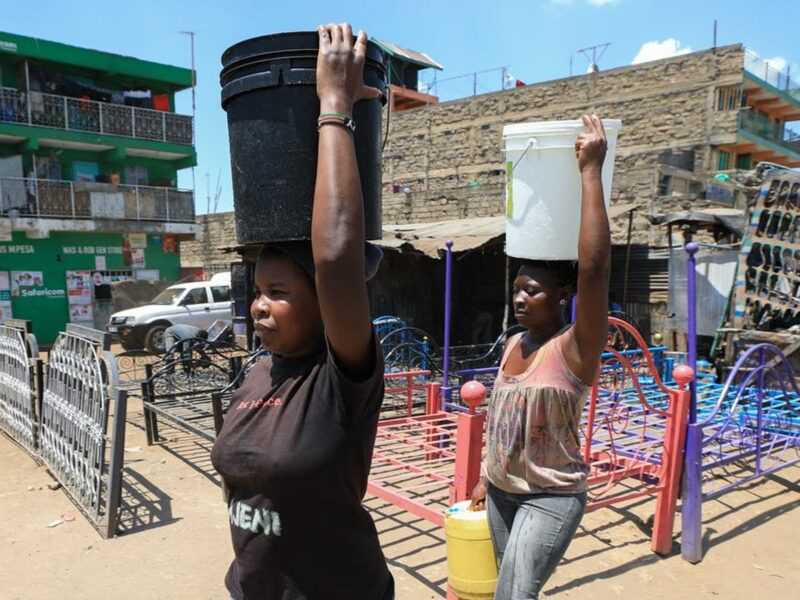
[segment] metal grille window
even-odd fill
[[[752,160],[752,155],[748,153],[749,154],[740,154],[736,156],[736,169],[748,169],[752,168],[753,161]]]
[[[59,160],[55,158],[47,156],[36,156],[36,170],[38,179],[55,180],[60,180],[62,175],[61,170],[61,164]]]
[[[725,151],[719,151],[718,165],[718,169],[723,171],[729,169],[730,159],[730,154]]]
[[[104,271],[100,271],[100,272],[104,279],[104,281],[110,281],[111,283],[119,281],[125,281],[133,279],[133,271],[129,270],[108,270]]]
[[[732,85],[730,86],[724,86],[716,88],[715,93],[714,110],[719,112],[726,111],[737,110],[742,104],[742,85]]]
[[[147,168],[141,165],[130,165],[125,167],[125,183],[129,185],[135,185],[146,186],[149,184]]]

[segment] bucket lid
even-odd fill
[[[505,125],[503,129],[503,137],[509,137],[540,135],[576,134],[579,132],[585,130],[585,126],[581,120],[562,120],[560,121],[549,121],[522,123]],[[605,129],[618,132],[621,130],[622,121],[618,119],[601,119]]]
[[[316,85],[316,62],[319,45],[318,32],[307,32],[293,32],[273,34],[251,38],[238,43],[225,50],[221,58],[223,67],[220,73],[222,107],[226,109],[228,101],[241,94],[263,88],[273,88],[284,84],[295,85]],[[374,42],[368,41],[364,72],[365,83],[381,90],[381,104],[386,105],[386,73],[381,49]]]
[[[445,511],[446,518],[455,518],[461,520],[466,520],[473,521],[484,520],[487,518],[485,510],[471,511],[469,509],[471,502],[469,499],[455,504]]]
[[[319,40],[317,31],[297,31],[264,35],[246,39],[231,46],[223,52],[221,59],[224,72],[227,68],[232,67],[243,61],[248,62],[255,60],[269,60],[270,57],[279,58],[289,55],[318,54]],[[383,54],[379,47],[372,41],[368,41],[366,56],[366,60],[376,63],[383,69]]]

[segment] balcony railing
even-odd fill
[[[744,62],[744,67],[746,71],[773,87],[784,92],[800,101],[800,83],[790,77],[789,69],[780,70],[750,51],[745,51]]]
[[[168,112],[56,95],[0,87],[0,122],[6,122],[84,132],[88,132],[189,145],[193,143],[193,117]]]
[[[0,215],[24,218],[91,219],[185,223],[195,223],[194,197],[192,191],[159,187],[23,178],[0,177]]]
[[[774,122],[767,117],[751,110],[742,110],[740,113],[740,119],[739,124],[741,129],[773,143],[796,154],[800,154],[800,135],[796,132],[786,127],[786,125]]]

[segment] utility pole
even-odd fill
[[[210,201],[211,203],[210,190],[210,175],[207,171],[206,175],[207,183],[207,209],[206,211],[208,215],[211,211],[210,206],[211,206]]]
[[[194,41],[195,31],[182,31],[178,33],[188,35],[190,38],[191,67],[192,79],[192,85],[191,89],[192,93],[192,115],[195,116],[196,110],[196,91],[195,58]]]
[[[196,143],[196,83],[195,64],[194,31],[179,31],[180,34],[188,35],[190,39],[191,71],[191,77],[192,83],[191,87],[192,101],[192,115],[193,137],[193,143]],[[194,165],[191,170],[192,176],[192,189],[194,195],[196,192],[195,168]]]
[[[211,250],[210,227],[210,176],[208,172],[206,173],[207,185],[207,209],[204,217],[203,238],[203,267],[205,272],[210,272],[212,268],[211,261]]]

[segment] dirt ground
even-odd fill
[[[129,409],[124,473],[122,524],[125,533],[114,539],[104,541],[60,489],[50,490],[51,476],[8,439],[0,434],[0,599],[226,599],[222,579],[232,556],[228,535],[227,516],[217,478],[209,459],[209,445],[164,424],[161,433],[171,440],[159,446],[146,447],[140,403],[133,400]],[[706,504],[704,529],[706,554],[702,563],[694,566],[680,559],[676,524],[676,543],[672,555],[664,559],[650,552],[646,521],[652,512],[654,500],[645,500],[622,508],[602,509],[587,515],[566,557],[546,587],[547,598],[596,599],[617,598],[664,599],[725,598],[796,598],[800,587],[800,467],[794,467]],[[387,559],[396,579],[398,600],[443,598],[447,573],[442,530],[370,496],[365,501],[376,522]],[[47,525],[71,513],[77,518],[52,528]]]

